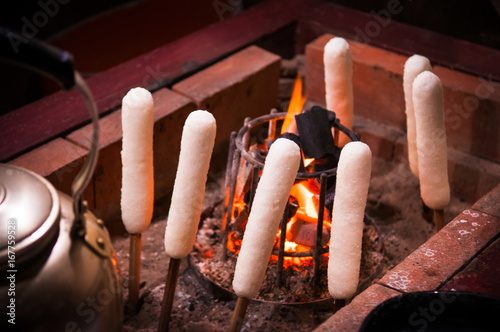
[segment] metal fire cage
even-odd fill
[[[264,164],[256,159],[248,152],[249,146],[250,130],[260,125],[268,123],[267,140],[274,140],[276,136],[278,121],[282,120],[286,117],[286,113],[278,113],[274,108],[270,114],[258,117],[254,119],[246,118],[243,127],[237,132],[232,132],[230,142],[226,172],[225,187],[229,197],[226,201],[226,217],[223,223],[223,235],[224,257],[227,257],[227,245],[229,233],[229,229],[228,225],[231,223],[234,198],[237,179],[239,169],[242,158],[251,165],[252,171],[252,180],[250,190],[249,201],[247,204],[250,212],[258,181],[260,172],[263,168]],[[278,283],[280,287],[283,283],[283,264],[284,256],[291,257],[312,257],[314,261],[314,282],[319,285],[320,277],[320,256],[329,250],[328,246],[322,246],[322,236],[325,201],[327,186],[327,179],[336,176],[337,167],[322,171],[308,172],[298,172],[295,180],[319,179],[320,187],[316,239],[316,245],[312,250],[305,252],[298,253],[286,252],[284,247],[286,236],[286,228],[290,206],[289,202],[287,203],[280,226],[281,230],[280,242],[278,250],[274,249],[273,254],[278,256]],[[339,130],[346,134],[353,141],[359,141],[360,136],[341,124],[335,117],[334,112],[328,111],[335,120],[331,121],[331,126],[334,130],[335,142],[337,142]]]

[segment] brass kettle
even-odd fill
[[[91,213],[82,199],[82,193],[92,176],[97,159],[99,134],[97,109],[90,92],[83,79],[74,69],[71,55],[34,39],[28,40],[17,49],[13,47],[12,40],[27,40],[20,35],[0,27],[0,59],[17,63],[48,74],[61,82],[64,88],[69,89],[75,86],[86,101],[93,123],[92,145],[83,167],[73,182],[71,197],[59,192],[44,178],[28,170],[10,165],[0,164],[0,267],[2,274],[0,281],[0,304],[7,312],[0,321],[0,331],[121,331],[123,315],[122,294],[117,265],[109,234],[103,222]]]

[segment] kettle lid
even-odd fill
[[[59,195],[55,188],[45,179],[34,172],[12,165],[0,164],[0,268],[14,269],[24,261],[38,254],[52,241],[59,232],[60,208]]]

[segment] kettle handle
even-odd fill
[[[88,108],[92,123],[93,130],[91,140],[91,146],[87,157],[81,169],[73,181],[72,186],[73,207],[75,218],[74,222],[72,226],[71,234],[83,237],[85,234],[85,219],[83,215],[85,212],[85,208],[83,204],[82,195],[83,191],[90,181],[94,172],[97,163],[99,148],[98,149],[99,137],[99,120],[98,110],[90,90],[85,81],[76,70],[74,73],[76,87],[84,99]]]
[[[50,76],[60,82],[66,91],[70,89],[75,85],[73,59],[72,55],[68,52],[60,50],[52,46],[32,38],[27,38],[16,32],[0,27],[0,57],[4,60],[18,64],[29,68],[33,70]]]
[[[72,55],[68,52],[60,50],[48,44],[33,38],[27,38],[16,32],[0,27],[0,58],[45,74],[55,79],[61,83],[64,89],[68,90],[76,86],[85,101],[91,117],[93,128],[93,133],[91,141],[91,148],[82,168],[74,180],[72,184],[73,207],[75,218],[73,224],[71,233],[83,237],[85,234],[85,227],[83,215],[85,211],[82,199],[82,192],[89,183],[96,166],[98,155],[99,129],[98,120],[98,110],[90,90],[81,76],[74,68]]]

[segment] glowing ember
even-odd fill
[[[296,213],[288,220],[286,231],[285,252],[293,256],[284,256],[284,267],[291,266],[305,266],[312,265],[314,259],[309,255],[302,257],[293,257],[295,253],[299,254],[309,252],[315,248],[318,211],[318,201],[319,189],[315,180],[306,180],[296,182],[291,189],[290,200],[291,204],[297,204]],[[325,208],[324,212],[322,246],[328,245],[329,233],[331,228],[330,215],[329,211]],[[229,234],[228,249],[234,253],[238,253],[241,244],[241,240],[236,231]],[[235,207],[235,218],[244,209],[245,203],[241,200],[236,199],[233,206]],[[276,233],[275,248],[278,248],[281,234],[281,229]],[[324,256],[328,256],[327,252]],[[276,259],[275,255],[272,259]]]
[[[313,158],[304,158],[304,167],[306,168],[314,162],[316,160]]]

